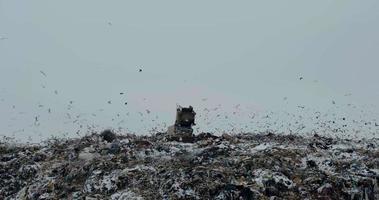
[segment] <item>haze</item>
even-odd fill
[[[335,118],[347,117],[350,124],[355,120],[371,121],[374,127],[379,111],[379,78],[378,56],[379,48],[379,2],[374,0],[358,1],[346,0],[340,1],[165,1],[41,1],[0,1],[0,135],[32,140],[65,134],[71,137],[84,133],[91,125],[96,129],[121,127],[129,131],[143,134],[155,127],[162,130],[174,121],[176,105],[193,105],[198,114],[198,131],[230,131],[229,122],[247,131],[253,130],[259,125],[247,121],[256,113],[293,113],[303,116],[313,116],[315,112],[330,114]],[[370,135],[376,137],[377,129],[370,130]],[[271,114],[277,117],[284,114]],[[222,120],[216,117],[222,114]],[[205,107],[213,112],[208,113]]]

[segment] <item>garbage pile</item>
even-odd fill
[[[87,200],[104,199],[118,200],[133,199],[266,199],[274,200],[287,199],[366,199],[370,200],[379,199],[379,140],[358,140],[336,139],[319,136],[305,137],[290,135],[280,135],[271,133],[228,135],[217,136],[207,133],[196,135],[190,143],[186,143],[168,140],[162,132],[151,136],[119,135],[107,130],[100,134],[92,134],[79,139],[54,139],[38,145],[26,145],[14,144],[4,141],[0,143],[0,199],[83,199]]]

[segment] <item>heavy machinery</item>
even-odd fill
[[[194,111],[192,106],[187,107],[183,107],[179,106],[177,107],[175,124],[169,127],[167,133],[167,138],[170,140],[178,141],[183,142],[192,142],[194,137],[193,132],[192,126],[196,125],[195,122],[195,118],[196,114]]]

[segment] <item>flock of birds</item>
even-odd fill
[[[261,113],[257,113],[253,112],[249,113],[239,104],[234,106],[233,111],[228,113],[224,111],[221,104],[213,108],[204,108],[198,113],[197,120],[202,122],[200,126],[194,127],[197,132],[204,130],[217,133],[229,132],[228,133],[269,131],[276,132],[283,132],[284,129],[289,133],[299,133],[303,130],[307,133],[312,133],[325,132],[345,134],[352,138],[361,131],[369,131],[374,135],[379,130],[379,123],[374,119],[369,121],[362,119],[349,119],[345,116],[340,116],[333,113],[329,113],[323,114],[306,107],[298,105],[301,114],[293,114],[288,112],[278,113],[273,112]],[[88,114],[84,113],[75,113],[73,110],[75,101],[70,100],[67,105],[66,110],[72,112],[67,112],[65,115],[66,120],[64,124],[72,123],[79,126],[76,133],[79,137],[84,129],[90,132],[100,128],[95,125],[87,124],[88,120],[87,116],[97,117],[97,113]],[[168,126],[165,122],[160,122],[159,117],[152,115],[151,110],[148,109],[134,113],[140,116],[140,122],[150,121],[152,126],[150,133],[165,131]],[[120,131],[125,121],[124,114],[116,113],[112,120],[117,122]],[[41,124],[41,115],[35,115],[32,126],[37,127]],[[53,112],[51,108],[47,108],[41,104],[37,104],[38,108],[46,108],[48,115]],[[39,73],[44,77],[49,77],[45,71],[40,70]],[[13,134],[26,131],[24,127],[13,132]],[[306,122],[311,120],[313,129],[311,130],[308,129],[310,124]],[[123,91],[118,94],[123,97],[127,92]],[[54,90],[54,95],[59,95],[59,90]],[[136,70],[139,73],[143,72],[142,67]],[[202,98],[201,101],[206,102],[209,98]],[[108,100],[106,104],[113,104],[112,100]],[[337,102],[333,100],[330,104],[337,105]],[[102,112],[106,109],[98,109],[97,112]],[[283,100],[287,101],[289,97],[284,97]],[[12,109],[16,109],[16,105],[12,105]],[[301,76],[300,81],[305,80]],[[129,104],[125,100],[124,105]],[[127,111],[126,116],[131,114]],[[23,111],[18,114],[25,114]],[[242,118],[247,120],[241,121]],[[2,97],[1,101],[5,101]],[[352,94],[345,94],[350,96]]]
[[[306,117],[302,115],[298,115],[287,113],[276,114],[272,112],[264,113],[259,116],[257,113],[250,113],[246,114],[249,121],[247,125],[247,121],[239,122],[239,120],[232,120],[233,117],[238,117],[235,119],[240,119],[242,113],[244,112],[240,105],[236,105],[232,113],[223,112],[221,104],[213,108],[204,108],[197,117],[207,129],[215,122],[220,122],[220,120],[225,120],[222,125],[216,124],[211,131],[218,132],[243,132],[267,130],[278,131],[282,130],[285,128],[290,132],[298,132],[307,127],[304,122],[304,119],[307,118],[312,121],[315,128],[310,132],[325,132],[327,128],[331,133],[358,134],[359,131],[370,131],[373,135],[378,132],[379,124],[375,119],[370,120],[360,119],[353,119],[349,120],[346,116],[340,117],[333,113],[322,114],[319,112],[308,109],[307,111],[310,116]],[[87,114],[78,114],[66,113],[66,118],[71,121],[65,123],[79,124],[79,129],[77,132],[78,136],[81,129],[85,128],[90,130],[95,129],[96,125],[87,125],[87,128],[83,125],[86,119],[80,119]],[[159,124],[159,119],[157,115],[150,120],[156,125],[151,130],[151,132],[163,131],[167,128],[167,124],[163,122]],[[120,113],[117,113],[111,121],[119,120],[118,125],[122,125],[125,121]],[[143,112],[138,112],[141,118],[142,123],[146,117],[144,113],[148,115],[152,113],[148,108]],[[41,125],[40,115],[35,115],[33,125],[37,127]],[[67,110],[73,110],[74,101],[68,101]],[[48,77],[47,73],[40,69],[40,74],[46,78]],[[306,106],[298,105],[297,107],[302,110],[307,110]],[[25,131],[25,129],[20,129],[13,132],[13,134]],[[8,38],[0,35],[0,40],[7,40]],[[51,115],[52,109],[47,107],[47,112]],[[140,73],[144,72],[141,67],[136,70]],[[54,95],[59,95],[59,90],[54,90]],[[337,105],[337,101],[331,100],[332,105]],[[44,108],[44,105],[38,103],[38,108]],[[112,104],[112,100],[108,100],[106,104]],[[304,77],[300,75],[299,80],[303,81]],[[344,95],[345,96],[352,96],[351,92]],[[113,22],[108,22],[109,27],[113,25]],[[207,101],[207,97],[200,100],[206,102]],[[96,117],[97,113],[92,113],[91,116]],[[201,127],[197,126],[197,131],[201,131]],[[125,95],[125,92],[120,92],[119,95]],[[289,97],[284,97],[283,100],[287,101]],[[1,98],[0,102],[4,102],[5,98]],[[12,109],[16,109],[16,105],[12,105]],[[128,105],[127,100],[122,104]],[[42,88],[46,89],[46,86],[42,84]],[[104,108],[97,111],[103,112]],[[25,112],[19,112],[19,114],[25,114]],[[129,112],[125,115],[130,116]],[[352,106],[352,104],[348,104],[347,106]],[[368,127],[367,130],[362,127]],[[284,119],[292,119],[287,121]],[[314,82],[318,82],[316,79]],[[348,128],[349,126],[354,128]]]
[[[93,130],[96,129],[96,125],[85,125],[85,122],[89,120],[82,118],[89,115],[93,117],[97,116],[96,112],[91,114],[81,113],[76,113],[72,112],[74,107],[74,100],[69,100],[66,109],[68,113],[65,113],[65,117],[67,121],[64,122],[65,125],[70,123],[79,125],[79,129],[75,132],[78,136],[82,129],[87,129],[88,133]],[[33,123],[28,127],[39,127],[41,124],[41,112],[33,117]],[[47,113],[52,115],[53,109],[49,107],[45,108],[45,105],[38,103],[36,108],[41,109],[46,109]],[[18,129],[12,132],[13,136],[18,133],[24,132],[28,129],[26,128],[19,129]],[[47,79],[48,75],[45,71],[41,70],[38,72]],[[118,118],[121,118],[121,114],[117,113],[115,117],[111,119],[114,121]],[[15,111],[17,114],[21,115],[28,114],[23,111],[18,111],[20,112]],[[52,91],[55,95],[59,95],[59,90],[56,89]],[[17,105],[11,105],[12,110],[17,110]],[[137,71],[141,74],[144,70],[140,67]],[[5,102],[6,100],[4,97],[0,98],[0,102]],[[120,125],[126,121],[122,120],[116,124]],[[119,95],[123,96],[127,93],[124,92],[120,92]],[[112,104],[112,100],[108,100],[106,104]],[[105,111],[105,109],[99,109],[96,111],[101,112]],[[146,108],[146,113],[149,114],[152,112]],[[42,89],[46,89],[46,85],[41,85]],[[18,119],[14,117],[10,120],[15,121]],[[127,100],[122,104],[128,105]],[[126,116],[130,115],[129,111]],[[9,128],[13,125],[8,125]],[[63,134],[68,135],[68,132]],[[138,112],[142,115],[142,112]],[[3,136],[7,139],[8,137]],[[38,134],[41,136],[41,133]],[[28,139],[31,140],[31,138]]]

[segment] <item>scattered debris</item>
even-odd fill
[[[379,198],[379,139],[375,139],[355,141],[350,139],[333,139],[317,135],[306,137],[292,135],[262,134],[245,134],[216,136],[209,133],[194,135],[191,144],[166,140],[165,133],[158,133],[150,136],[118,135],[109,130],[98,134],[93,134],[75,139],[52,139],[41,144],[13,144],[5,140],[0,143],[0,199],[201,199],[366,199],[373,200]]]

